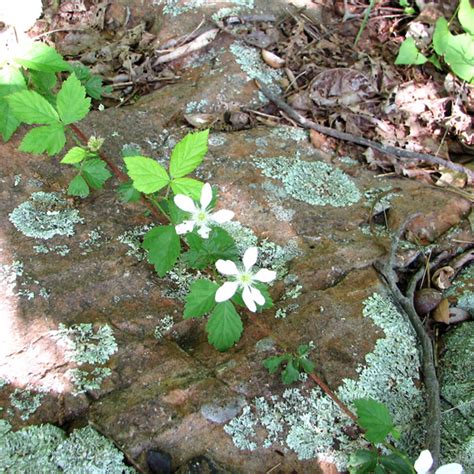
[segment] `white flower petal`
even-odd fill
[[[258,281],[266,283],[268,283],[272,281],[276,278],[276,273],[277,272],[266,269],[261,269],[255,274],[253,278]]]
[[[247,285],[243,290],[242,297],[247,307],[251,312],[255,312],[256,310],[256,305],[254,301],[252,293],[249,287]]]
[[[197,232],[203,239],[207,239],[211,230],[212,229],[205,225],[204,225],[200,227]]]
[[[193,200],[189,197],[181,194],[177,194],[174,198],[174,201],[177,207],[184,211],[191,213],[193,213],[197,211],[197,209]]]
[[[226,275],[237,275],[240,273],[239,272],[236,265],[233,261],[219,259],[221,260],[217,260],[215,264],[216,268],[221,274]]]
[[[243,262],[244,266],[247,271],[256,263],[258,255],[258,248],[256,247],[249,247],[245,252],[243,258]]]
[[[223,209],[216,212],[209,217],[214,221],[218,223],[222,223],[230,221],[234,216],[234,212],[232,211]]]
[[[186,220],[188,221],[183,221],[182,223],[175,226],[176,233],[179,235],[185,234],[192,231],[194,228],[195,222],[191,220]]]
[[[250,289],[253,299],[257,305],[262,306],[265,304],[265,299],[261,291],[254,287],[250,287]]]
[[[200,203],[203,210],[204,210],[208,207],[212,200],[212,189],[210,184],[209,183],[205,183],[201,191]]]
[[[420,454],[417,460],[415,461],[414,466],[415,471],[419,474],[427,474],[429,471],[433,463],[433,459],[431,454],[429,450],[423,450]]]
[[[219,287],[216,293],[215,297],[215,301],[219,303],[220,302],[226,301],[233,297],[238,287],[238,283],[236,282],[226,282],[220,287]]]
[[[449,463],[451,464],[447,464],[440,467],[436,470],[435,474],[462,474],[464,471],[462,465],[461,465],[457,463]]]

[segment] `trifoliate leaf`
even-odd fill
[[[71,148],[66,154],[60,162],[66,164],[71,164],[78,163],[85,159],[87,156],[87,150],[84,149],[76,146],[76,147]]]
[[[225,230],[216,227],[211,232],[208,239],[204,239],[195,233],[190,233],[186,236],[188,244],[190,248],[183,256],[184,261],[193,268],[198,269],[202,269],[209,265],[214,264],[218,259],[230,260],[234,260],[238,258],[238,251],[234,240]]]
[[[448,21],[444,17],[440,17],[437,21],[435,25],[435,29],[433,35],[433,46],[435,51],[439,56],[443,56],[447,48],[449,42],[453,35],[450,33]]]
[[[378,462],[378,457],[377,453],[372,451],[366,450],[357,450],[350,455],[348,466],[350,474],[371,474],[375,472],[375,469]]]
[[[63,126],[60,123],[51,125],[36,127],[29,131],[24,137],[20,145],[19,150],[21,151],[39,154],[46,152],[51,156],[60,152],[65,145],[66,139]]]
[[[395,60],[395,65],[420,65],[426,63],[428,59],[420,52],[416,46],[414,39],[410,37],[404,40],[400,47],[400,49],[396,59]]]
[[[85,88],[77,78],[75,74],[71,74],[63,84],[57,95],[57,109],[62,122],[65,124],[70,124],[78,121],[84,118],[89,112],[91,103],[91,99],[86,97],[86,92]]]
[[[474,9],[471,5],[470,0],[461,0],[459,5],[458,16],[459,21],[466,32],[474,36]]]
[[[383,442],[388,434],[394,429],[393,419],[392,418],[389,411],[385,405],[372,399],[359,399],[354,401],[357,410],[358,422],[359,426],[365,430],[365,438],[374,444]]]
[[[172,180],[170,184],[174,194],[183,194],[190,197],[195,201],[199,201],[201,195],[201,191],[204,183],[195,179],[189,178],[178,178]]]
[[[284,384],[290,384],[295,382],[300,379],[299,378],[300,373],[295,366],[292,357],[288,362],[285,368],[282,372],[281,377],[282,375],[282,380]]]
[[[218,284],[205,279],[199,279],[192,283],[189,294],[185,298],[186,302],[183,315],[184,319],[203,316],[204,315],[212,310],[216,304],[215,295],[218,288]]]
[[[208,141],[209,130],[205,130],[203,131],[186,135],[173,149],[170,160],[170,173],[173,178],[179,178],[188,174],[198,167],[202,161],[208,149],[207,143]]]
[[[142,246],[148,252],[148,256],[147,256],[149,263],[153,264],[159,276],[163,277],[174,265],[181,251],[180,240],[173,225],[155,227],[145,234]]]
[[[16,62],[28,69],[46,72],[53,72],[70,71],[71,67],[54,48],[52,48],[42,43],[35,43],[19,57],[14,59]]]
[[[89,187],[85,180],[81,175],[77,175],[70,183],[68,187],[68,194],[74,196],[83,197],[83,198],[88,196],[90,192]]]
[[[212,313],[206,326],[206,330],[208,334],[208,340],[218,351],[225,351],[232,347],[240,338],[243,328],[241,318],[230,301],[225,301],[216,305]]]
[[[118,191],[120,198],[123,202],[135,202],[139,201],[141,197],[141,193],[138,191],[133,187],[133,183],[129,182],[128,183],[124,183],[119,186]]]
[[[153,159],[141,156],[134,156],[132,157],[125,157],[124,160],[127,168],[128,174],[133,181],[134,188],[146,194],[154,193],[166,186],[170,181],[169,177],[165,169]]]
[[[467,34],[463,34],[459,35],[453,36],[449,39],[444,55],[445,62],[449,65],[452,71],[460,78],[470,83],[474,82],[474,36]]]
[[[59,117],[57,112],[48,101],[35,91],[25,90],[9,95],[6,99],[10,106],[12,112],[17,119],[28,124],[54,124],[59,122]]]
[[[89,186],[93,189],[101,189],[107,179],[108,179],[112,176],[106,167],[106,163],[100,159],[91,159],[84,162],[82,166],[82,175],[86,181]]]
[[[263,364],[264,367],[268,370],[270,374],[274,374],[278,369],[282,362],[283,362],[289,358],[291,356],[285,355],[281,355],[283,356],[275,356],[264,359]]]

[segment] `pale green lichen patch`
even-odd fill
[[[110,326],[106,324],[99,327],[95,332],[92,323],[83,323],[67,327],[60,322],[58,331],[52,331],[53,337],[68,348],[66,355],[68,359],[80,364],[86,363],[89,364],[102,364],[107,362],[113,354],[117,351],[118,347],[113,335],[113,331]]]
[[[77,368],[69,370],[69,375],[75,388],[73,394],[77,396],[82,393],[99,390],[104,380],[109,377],[112,373],[111,369],[104,367],[96,367],[91,371],[85,371]]]
[[[43,254],[54,253],[60,256],[65,256],[69,254],[70,250],[69,246],[65,245],[60,245],[50,246],[43,244],[39,244],[41,245],[37,245],[33,246],[34,251],[38,254]]]
[[[31,389],[31,387],[26,387],[28,388],[22,389],[17,388],[10,396],[10,402],[12,406],[20,412],[20,418],[26,421],[40,407],[45,394],[41,392],[36,392]]]
[[[454,282],[444,293],[445,296],[451,296],[455,295],[457,298],[457,302],[456,306],[468,312],[471,316],[474,315],[474,265],[471,265],[464,269],[456,278]]]
[[[352,421],[343,415],[337,405],[318,388],[307,390],[290,387],[280,396],[273,395],[268,399],[256,398],[251,406],[246,406],[241,414],[226,425],[225,431],[232,436],[235,445],[241,449],[254,449],[258,446],[256,435],[262,428],[267,434],[262,446],[269,447],[274,444],[291,449],[302,459],[320,458],[334,462],[341,471],[345,469],[349,454],[363,445],[363,439],[354,440],[348,437],[345,430]],[[422,414],[425,408],[422,392],[417,389],[414,382],[419,376],[420,365],[416,338],[410,325],[390,300],[377,293],[364,301],[363,316],[369,318],[384,331],[385,336],[377,341],[374,351],[366,356],[366,364],[358,368],[359,380],[346,379],[337,391],[338,396],[348,405],[352,405],[353,400],[362,397],[371,397],[384,403],[388,406],[397,424],[402,425],[405,432],[400,445],[412,454],[417,453],[423,443]]]
[[[358,202],[361,198],[361,194],[356,185],[346,173],[324,162],[311,162],[300,160],[298,154],[293,159],[282,157],[259,159],[254,159],[255,164],[265,176],[282,181],[285,191],[293,198],[312,205],[340,207],[348,206]]]
[[[76,224],[83,223],[78,210],[69,208],[66,201],[57,193],[36,192],[32,194],[29,200],[21,204],[11,212],[9,218],[18,231],[26,236],[46,240],[58,235],[71,236],[74,234]]]
[[[280,126],[272,129],[270,133],[273,137],[278,138],[285,141],[290,141],[301,142],[308,141],[309,136],[307,131],[303,129],[297,127],[285,126]]]
[[[85,255],[91,252],[96,249],[100,248],[104,240],[104,234],[100,226],[98,226],[88,233],[88,238],[82,242],[79,243],[79,246],[82,250],[81,255]]]
[[[154,333],[154,337],[158,340],[159,340],[169,333],[173,327],[174,323],[174,319],[171,315],[167,315],[162,318],[159,321],[155,329]]]
[[[142,249],[141,245],[143,236],[150,230],[152,226],[145,224],[147,225],[138,226],[126,231],[118,236],[117,239],[119,242],[129,247],[125,255],[131,256],[135,258],[139,261],[144,260],[146,256],[146,252]]]
[[[178,16],[184,13],[195,10],[208,4],[208,0],[189,0],[185,1],[181,0],[154,0],[154,5],[164,5],[163,13],[172,16]],[[244,7],[251,10],[254,6],[254,0],[230,0],[227,2],[236,6]]]
[[[112,442],[90,427],[75,430],[68,439],[62,429],[50,424],[30,426],[18,431],[12,431],[9,423],[4,420],[0,420],[0,472],[43,473],[65,473],[74,474],[78,473],[113,474],[131,473],[136,471],[124,464],[123,453],[117,450]]]
[[[443,338],[444,350],[440,365],[440,380],[442,400],[442,454],[444,463],[455,462],[462,464],[466,472],[474,472],[474,429],[472,421],[474,417],[474,322],[467,321],[455,328]]]

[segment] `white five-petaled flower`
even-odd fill
[[[419,474],[429,474],[430,470],[433,463],[433,459],[431,454],[429,450],[423,450],[420,454],[418,458],[415,462],[414,467],[415,471]],[[456,463],[451,463],[439,467],[435,472],[435,474],[460,474],[464,473],[463,468],[460,464]]]
[[[258,254],[258,248],[254,247],[250,247],[245,252],[243,258],[243,271],[239,270],[234,262],[229,260],[217,260],[215,265],[217,269],[221,274],[234,277],[232,281],[225,282],[217,291],[215,297],[215,302],[222,302],[231,299],[238,289],[243,288],[242,297],[245,304],[250,311],[255,312],[257,308],[257,304],[261,306],[265,304],[265,299],[260,290],[253,286],[253,282],[259,282],[268,283],[272,281],[276,278],[276,272],[266,269],[261,269],[254,273],[251,271],[257,260]]]
[[[211,214],[208,208],[212,200],[212,189],[210,183],[205,183],[202,189],[200,199],[200,207],[196,206],[195,202],[189,197],[178,193],[174,198],[175,203],[178,208],[191,214],[191,219],[187,220],[176,226],[176,230],[177,234],[184,234],[193,231],[194,227],[198,227],[197,233],[203,238],[207,239],[211,230],[209,226],[212,222],[223,223],[231,220],[234,216],[234,212],[229,210],[220,210]]]

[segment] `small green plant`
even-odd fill
[[[465,32],[462,34],[453,35],[449,29],[450,23],[443,17],[439,18],[436,23],[431,48],[424,53],[431,55],[427,56],[418,49],[413,38],[406,38],[401,45],[395,64],[400,65],[419,65],[424,64],[429,61],[440,69],[444,63],[449,66],[453,73],[461,79],[474,84],[474,9],[471,5],[469,0],[460,0],[457,12],[458,19]]]
[[[411,15],[415,14],[415,9],[412,5],[408,0],[399,0],[399,5],[404,8],[404,14],[409,15]]]
[[[301,372],[309,374],[313,372],[315,367],[314,363],[309,360],[308,356],[311,350],[314,346],[311,344],[306,344],[304,345],[299,345],[297,349],[296,353],[288,353],[277,356],[275,356],[265,359],[263,363],[264,367],[273,375],[282,365],[284,367],[281,373],[281,378],[284,384],[290,384],[299,380]]]

